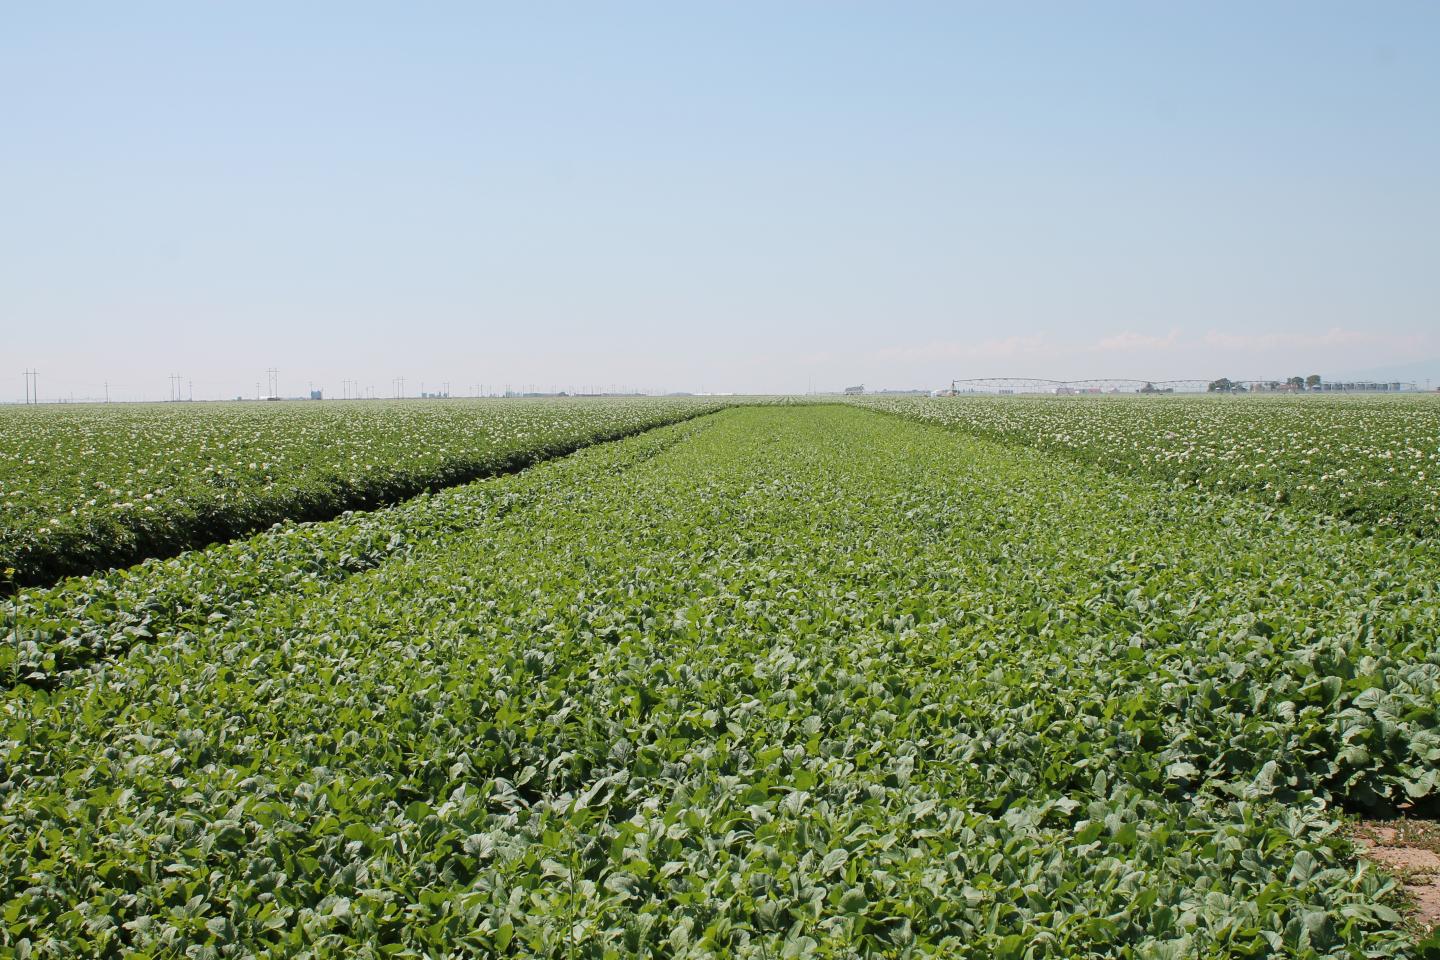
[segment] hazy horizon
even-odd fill
[[[679,7],[658,4],[497,6],[441,3],[403,12],[366,4],[204,6],[162,2],[133,7],[75,4],[10,9],[0,22],[0,137],[0,400],[24,396],[23,369],[38,369],[41,398],[166,399],[171,374],[193,382],[195,398],[252,396],[276,366],[280,393],[342,395],[346,379],[387,395],[396,376],[419,389],[629,387],[657,391],[795,393],[848,386],[934,388],[961,377],[1283,378],[1294,374],[1440,382],[1440,112],[1440,7],[1424,4],[1035,5],[1027,9],[945,4]]]

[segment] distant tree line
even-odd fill
[[[1230,393],[1248,392],[1249,388],[1244,383],[1235,381],[1223,377],[1208,383],[1208,392]],[[1307,377],[1293,376],[1284,381],[1283,386],[1298,391],[1312,390],[1319,387],[1322,381],[1320,375],[1312,374]],[[1277,380],[1266,381],[1264,385],[1268,390],[1277,391],[1282,388],[1282,382]]]

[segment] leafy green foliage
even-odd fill
[[[1405,955],[1394,880],[1357,861],[1336,826],[1338,806],[1431,802],[1440,745],[1434,549],[1234,498],[1152,484],[850,407],[727,410],[377,513],[277,528],[246,541],[20,595],[0,725],[0,949],[36,956],[306,956],[799,957],[1376,957]]]
[[[461,401],[334,404],[221,404],[0,408],[0,567],[15,567],[19,583],[34,584],[231,539],[280,521],[326,519],[348,509],[366,509],[469,480],[507,472],[585,446],[719,408],[709,401],[680,399]]]
[[[861,397],[849,401],[957,428],[976,436],[1034,447],[1112,469],[1170,479],[1196,489],[1249,494],[1266,503],[1295,505],[1376,528],[1392,528],[1431,536],[1440,531],[1440,400],[1430,395],[1377,397],[985,397],[929,398]]]

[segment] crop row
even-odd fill
[[[853,401],[887,411],[951,426],[980,437],[1033,447],[1099,465],[1169,479],[1203,490],[1243,492],[1271,504],[1291,503],[1376,528],[1394,528],[1427,535],[1440,532],[1440,399],[1433,397],[1071,397],[1049,398],[965,396],[953,398],[866,397]]]
[[[238,537],[279,521],[326,519],[346,509],[366,509],[446,486],[517,469],[600,440],[611,439],[718,408],[713,402],[682,399],[630,399],[609,401],[467,401],[331,404],[199,404],[18,408],[0,412],[0,568],[13,568],[16,583],[37,584]]]
[[[4,668],[22,681],[4,694],[0,819],[0,947],[49,956],[171,955],[502,956],[1378,957],[1404,955],[1393,881],[1355,859],[1336,828],[1336,807],[1433,803],[1437,757],[1436,558],[1420,543],[1389,542],[1248,501],[1160,487],[849,408],[735,409],[367,516],[276,530],[249,541],[19,597],[21,649]]]

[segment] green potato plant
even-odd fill
[[[328,519],[346,510],[368,509],[455,484],[507,472],[599,442],[719,408],[715,401],[683,398],[549,400],[458,400],[363,403],[161,404],[0,409],[0,565],[15,567],[21,585],[49,584],[61,578],[234,539],[280,521]]]
[[[0,951],[31,957],[587,957],[1361,958],[1411,956],[1396,881],[1356,857],[1339,826],[1343,811],[1433,805],[1440,748],[1437,558],[1428,540],[1396,538],[1326,514],[1110,470],[848,405],[729,408],[498,477],[325,522],[282,524],[248,539],[17,594],[0,720]]]
[[[1299,503],[1308,509],[1375,528],[1432,536],[1440,531],[1440,399],[1432,395],[1368,396],[1185,396],[1020,397],[975,395],[949,398],[849,397],[849,402],[946,425],[980,437],[1031,447],[1109,468],[1172,481],[1194,489],[1245,494],[1271,504]]]

